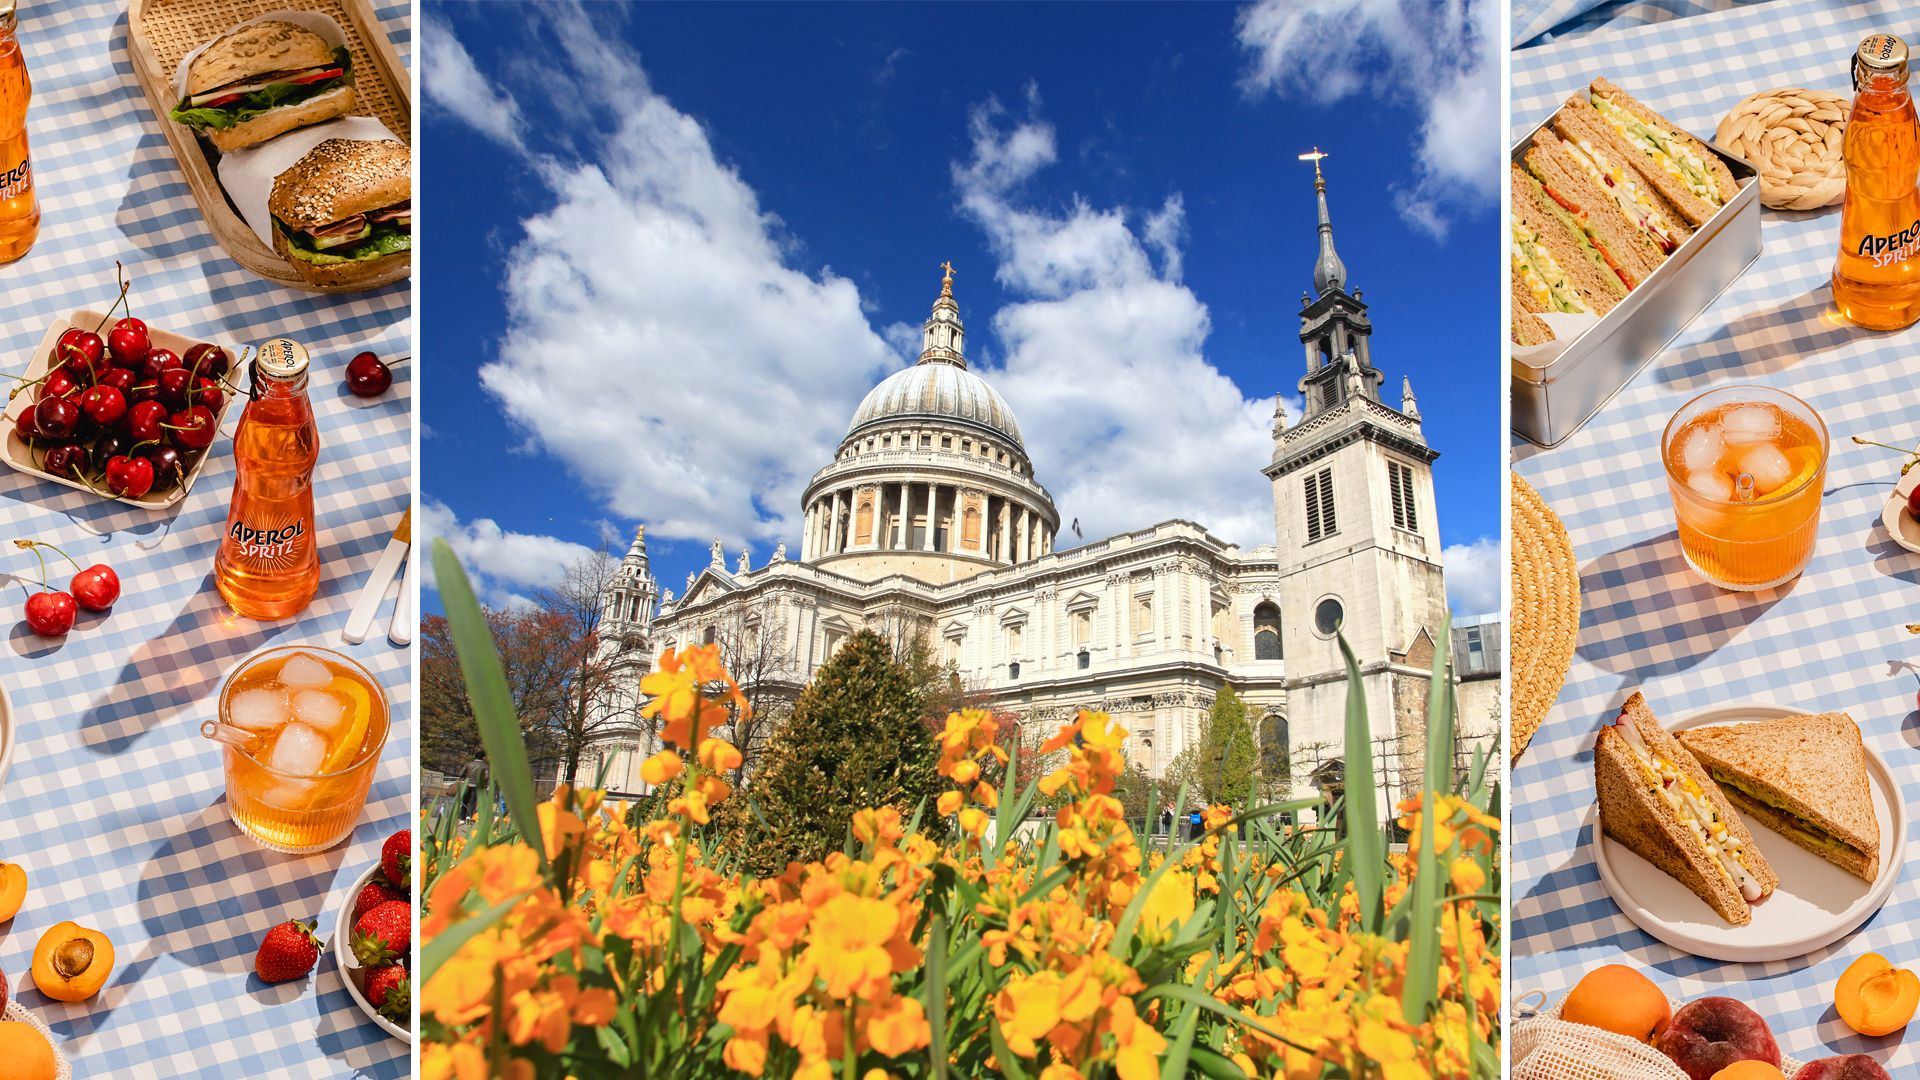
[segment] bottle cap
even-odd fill
[[[276,338],[263,343],[260,347],[254,365],[256,371],[267,376],[280,379],[290,379],[306,372],[309,364],[309,355],[302,345],[288,338]]]
[[[1866,38],[1860,43],[1856,55],[1856,66],[1869,72],[1906,74],[1908,63],[1908,47],[1902,39],[1892,34],[1876,34]]]

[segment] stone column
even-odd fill
[[[998,517],[999,553],[999,561],[1008,564],[1012,562],[1010,542],[1011,538],[1010,506],[1003,497],[1000,501],[1000,509]]]
[[[922,550],[930,552],[936,551],[938,496],[938,485],[929,481],[927,488],[927,496],[926,507],[927,527]]]
[[[828,528],[828,539],[825,553],[829,555],[838,554],[840,549],[841,531],[840,492],[837,490],[829,494],[830,506]]]
[[[1023,563],[1029,560],[1029,540],[1028,536],[1029,518],[1027,509],[1023,506],[1020,510],[1017,522],[1014,542],[1017,561]]]
[[[900,503],[899,518],[900,522],[898,550],[908,550],[911,546],[912,507],[911,502],[911,483],[903,481],[900,486]]]

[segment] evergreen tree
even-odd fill
[[[736,849],[745,866],[760,877],[778,875],[790,861],[819,859],[845,844],[856,810],[893,805],[907,821],[924,800],[923,829],[938,833],[941,827],[932,807],[943,784],[935,770],[938,745],[922,718],[922,700],[911,673],[877,634],[865,630],[852,635],[819,671],[794,704],[791,715],[769,742],[760,769],[744,794],[758,813],[741,835]]]
[[[1247,716],[1246,704],[1229,685],[1223,685],[1213,704],[1200,741],[1201,757],[1199,764],[1202,791],[1208,804],[1224,804],[1238,808],[1245,803],[1253,787],[1257,753],[1255,736]]]

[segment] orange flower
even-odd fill
[[[930,1028],[920,1002],[912,997],[894,996],[881,1006],[866,1014],[866,1036],[873,1049],[888,1057],[898,1057],[929,1044],[931,1036]]]
[[[816,910],[809,927],[809,943],[802,957],[827,984],[827,994],[840,1000],[856,996],[876,1001],[889,988],[892,965],[886,946],[899,924],[899,912],[894,906],[878,900],[841,893]]]
[[[684,764],[679,754],[674,751],[663,749],[646,759],[641,766],[641,774],[643,781],[652,786],[659,786],[667,783],[678,777],[683,770]]]

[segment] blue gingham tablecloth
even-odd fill
[[[1849,937],[1804,958],[1763,964],[1726,964],[1681,954],[1640,931],[1621,914],[1600,881],[1593,858],[1591,744],[1598,725],[1636,688],[1667,718],[1717,703],[1761,699],[1812,711],[1845,710],[1899,778],[1912,777],[1920,755],[1915,673],[1895,663],[1920,660],[1920,643],[1902,625],[1920,620],[1920,557],[1895,546],[1878,521],[1900,459],[1848,441],[1855,433],[1906,446],[1920,441],[1920,328],[1874,334],[1845,325],[1828,310],[1840,212],[1764,213],[1762,257],[1585,427],[1551,452],[1514,440],[1516,466],[1564,520],[1581,570],[1582,614],[1576,656],[1560,699],[1512,774],[1511,994],[1539,990],[1556,999],[1590,968],[1615,961],[1638,966],[1681,1001],[1716,992],[1743,999],[1769,1020],[1784,1051],[1802,1059],[1867,1052],[1903,1076],[1920,1060],[1906,1033],[1871,1039],[1852,1034],[1832,1010],[1832,988],[1848,961],[1874,950],[1901,966],[1920,967],[1920,877],[1908,866],[1885,867],[1899,879],[1885,907]],[[1771,384],[1807,399],[1829,424],[1832,444],[1819,541],[1808,569],[1788,587],[1755,594],[1727,593],[1701,581],[1682,561],[1657,446],[1664,423],[1684,401],[1711,387],[1737,383]],[[1849,54],[1871,32],[1908,27],[1893,3],[1775,2],[1616,32],[1598,32],[1513,54],[1513,137],[1517,138],[1594,75],[1604,74],[1697,134],[1710,137],[1721,115],[1751,90],[1798,84],[1847,92]]]
[[[1509,6],[1511,16],[1509,41],[1516,48],[1557,41],[1598,29],[1616,30],[1688,17],[1766,0],[1514,0]]]
[[[392,360],[409,352],[409,286],[338,297],[298,293],[259,280],[232,262],[212,239],[126,58],[124,1],[23,0],[19,33],[35,86],[28,127],[44,222],[37,245],[25,259],[0,269],[0,370],[20,372],[50,322],[112,300],[116,258],[132,275],[134,312],[153,325],[204,338],[252,344],[282,334],[304,342],[314,359],[310,386],[323,446],[315,480],[324,577],[313,605],[296,620],[258,624],[227,613],[212,586],[211,567],[234,476],[230,445],[223,436],[190,497],[164,513],[128,507],[0,468],[0,540],[32,537],[60,544],[84,564],[104,560],[120,573],[124,595],[108,615],[85,614],[64,642],[41,640],[19,620],[37,571],[31,552],[0,549],[8,630],[0,670],[19,728],[15,759],[0,791],[0,859],[25,865],[31,884],[25,908],[0,930],[0,961],[20,1002],[51,1026],[77,1077],[406,1077],[410,1049],[368,1020],[345,990],[330,951],[307,981],[266,986],[251,971],[262,934],[283,919],[319,916],[330,945],[337,905],[392,831],[409,826],[413,721],[409,653],[384,639],[389,599],[372,642],[345,648],[338,639],[347,612],[411,497],[411,363],[396,367],[393,390],[369,403],[347,394],[344,362],[363,347]],[[317,855],[290,858],[256,847],[227,818],[220,754],[196,729],[211,714],[224,676],[251,651],[292,642],[337,647],[370,669],[388,690],[394,724],[362,821],[349,842]],[[61,1005],[29,987],[30,954],[43,929],[66,918],[107,933],[118,960],[107,986],[91,1001]],[[385,2],[377,14],[403,52],[411,44],[409,5]]]

